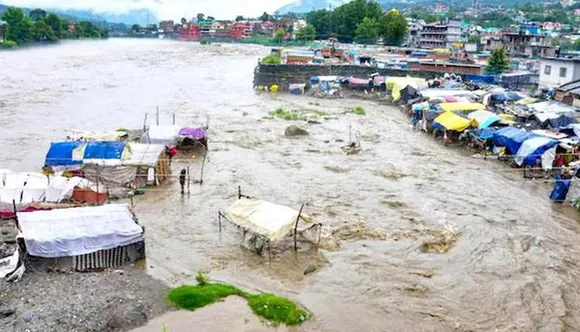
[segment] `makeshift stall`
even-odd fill
[[[311,229],[318,228],[317,244],[320,239],[320,233],[322,224],[316,223],[309,217],[303,214],[304,203],[298,211],[286,206],[276,204],[242,195],[239,190],[238,200],[228,207],[225,213],[218,212],[218,221],[221,233],[222,223],[222,219],[229,221],[243,230],[244,239],[247,231],[252,233],[257,240],[255,248],[259,254],[263,251],[264,246],[267,246],[270,255],[270,247],[272,243],[277,243],[289,234],[293,234],[294,244],[294,248],[297,252],[297,235]],[[300,220],[311,225],[305,229],[298,230]]]

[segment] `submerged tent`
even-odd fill
[[[496,146],[505,146],[509,153],[516,154],[525,140],[538,136],[536,134],[529,132],[524,129],[520,129],[512,127],[504,127],[495,132],[493,138],[493,144]]]
[[[563,114],[562,114],[557,117],[546,120],[543,124],[544,127],[548,128],[557,129],[566,127],[570,125],[570,124],[574,124],[578,122],[577,121],[576,119],[570,116]]]
[[[127,204],[111,204],[95,207],[84,207],[27,212],[19,212],[17,215],[21,230],[20,236],[24,240],[29,255],[50,258],[82,255],[104,250],[125,246],[143,241],[143,229],[135,220]]]
[[[402,102],[406,103],[410,100],[414,99],[418,97],[418,90],[416,89],[411,85],[407,85],[405,88],[401,89],[400,94],[400,98]]]
[[[434,122],[442,126],[445,130],[462,131],[469,127],[471,123],[471,121],[460,116],[452,112],[445,112],[435,118]]]
[[[385,82],[387,89],[392,91],[391,96],[392,94],[393,101],[398,101],[401,96],[401,90],[410,85],[417,90],[422,87],[427,86],[424,79],[408,77],[388,77]]]
[[[457,103],[443,103],[439,104],[439,107],[444,111],[466,111],[485,110],[486,108],[483,104],[479,103],[459,102],[455,102]]]
[[[265,237],[272,242],[277,242],[286,236],[296,224],[299,213],[300,212],[289,207],[275,204],[266,201],[254,199],[250,199],[242,197],[226,209],[226,215],[232,222],[241,227],[255,233]],[[301,220],[309,221],[304,215],[301,215]]]
[[[522,142],[521,146],[518,150],[514,159],[519,166],[534,165],[540,160],[542,155],[548,150],[559,143],[557,142],[559,141],[545,137],[533,137]]]
[[[484,110],[477,110],[468,114],[468,118],[474,121],[477,127],[482,129],[488,127],[494,123],[500,120],[500,117],[496,114],[492,112]]]
[[[370,84],[371,80],[369,79],[364,79],[360,78],[350,77],[349,79],[348,77],[349,88],[352,89],[365,89],[370,87]]]

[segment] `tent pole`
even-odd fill
[[[200,178],[200,187],[203,183],[203,179],[204,169],[207,153],[207,147],[205,148],[204,157],[202,163]]]
[[[297,250],[297,235],[298,223],[300,219],[301,214],[304,207],[304,205],[303,203],[300,209],[295,223],[294,234],[294,248],[296,252]]]
[[[173,113],[173,125],[175,125],[175,113]]]
[[[16,227],[20,232],[21,230],[19,223],[17,214],[17,210],[14,198],[12,201],[13,205],[14,220],[15,220]]]
[[[187,166],[187,184],[188,194],[190,194],[190,168],[191,167]]]
[[[145,113],[143,126],[143,130],[145,133],[146,129],[146,126],[148,115],[149,114]]]

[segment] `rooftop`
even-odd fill
[[[580,58],[575,58],[557,57],[542,57],[542,60],[559,61],[569,62],[580,63]]]

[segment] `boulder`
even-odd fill
[[[289,137],[300,136],[305,136],[310,134],[305,130],[295,125],[290,125],[292,126],[287,127],[285,131],[285,136]]]

